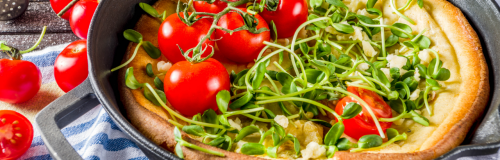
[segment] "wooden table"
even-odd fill
[[[14,20],[4,21],[0,21],[0,41],[6,41],[7,45],[15,47],[21,50],[29,48],[36,43],[42,30],[43,26],[47,26],[47,32],[42,42],[37,49],[37,51],[46,47],[70,42],[80,39],[73,34],[68,21],[58,17],[51,7],[49,0],[30,0],[29,6],[24,14]]]

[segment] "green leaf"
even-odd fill
[[[350,25],[338,23],[334,23],[332,26],[339,32],[345,34],[349,34],[354,33],[354,28]]]
[[[274,119],[276,116],[272,111],[268,109],[264,109],[264,113],[267,115],[268,119]]]
[[[142,45],[143,48],[146,52],[151,58],[156,59],[160,57],[162,55],[160,50],[150,42],[149,41],[145,41]]]
[[[393,45],[397,44],[398,41],[399,43],[399,37],[395,35],[390,35],[387,39],[385,43],[385,46],[388,47],[395,46]]]
[[[257,67],[255,75],[252,82],[253,89],[256,90],[259,88],[263,80],[266,73],[266,64],[267,63],[264,62],[260,63]]]
[[[178,127],[175,127],[174,130],[174,137],[176,141],[183,141],[181,132],[180,131]]]
[[[155,8],[154,8],[150,5],[146,3],[141,3],[143,2],[139,3],[139,6],[147,13],[151,16],[154,17],[158,18],[162,16],[163,15],[161,15],[157,12]]]
[[[378,0],[368,0],[366,6],[366,8],[373,8],[375,4],[376,4]]]
[[[385,72],[383,72],[379,69],[374,70],[372,71],[372,75],[374,75],[374,78],[378,80],[383,83],[386,87],[390,88],[391,85],[388,79],[384,73]]]
[[[430,124],[429,125],[429,120],[423,116],[419,114],[414,111],[411,111],[410,113],[412,116],[412,120],[413,120],[418,123],[424,126],[429,126]]]
[[[339,150],[336,146],[328,146],[328,149],[326,153],[327,158],[333,158],[334,154]]]
[[[12,48],[4,44],[6,43],[4,41],[0,41],[0,50],[6,51],[10,51]]]
[[[318,22],[314,22],[313,24],[318,27],[323,29],[327,27],[327,23],[324,21],[316,21]],[[313,20],[319,18],[320,18],[320,17],[314,14],[310,14],[308,17],[309,22],[311,20]]]
[[[155,77],[154,82],[155,87],[158,89],[163,91],[164,89],[164,83],[157,77]]]
[[[206,133],[202,127],[197,125],[188,125],[190,126],[185,126],[181,129],[185,132],[189,134],[201,137],[205,135],[206,135]]]
[[[310,119],[308,120],[319,124],[324,126],[328,128],[331,128],[332,126],[329,122],[319,119]]]
[[[237,75],[236,73],[236,77],[234,79],[233,84],[237,84],[240,79],[243,78],[244,78],[244,76],[248,73],[249,69],[247,69],[240,71]]]
[[[421,64],[417,64],[416,67],[416,69],[417,67],[419,72],[420,78],[426,78],[427,72],[427,67],[425,65]]]
[[[411,92],[412,92],[417,89],[419,82],[413,77],[407,77],[407,78],[402,81],[409,87],[409,88]]]
[[[281,139],[279,135],[277,135],[279,134],[275,132],[272,134],[273,146],[277,146],[280,142]]]
[[[402,31],[394,29],[391,29],[391,32],[395,35],[402,38],[409,38],[409,37],[406,33],[412,34],[410,33],[412,33],[412,31],[411,27],[406,24],[400,23],[397,23],[393,24],[393,26],[403,30],[407,33],[402,32]]]
[[[426,79],[426,84],[432,87],[440,88],[441,87],[439,83],[435,80],[431,79]]]
[[[273,32],[270,33],[273,33],[274,38],[274,42],[277,42],[278,38],[278,35],[276,26],[273,19],[272,21],[271,19],[270,25]]]
[[[423,35],[415,42],[419,45],[419,49],[428,49],[430,47],[431,41],[429,38]]]
[[[150,88],[144,88],[144,92],[143,93],[146,99],[148,99],[150,101],[154,104],[158,106],[162,106],[161,105],[153,94],[149,89]],[[160,90],[156,89],[154,89],[155,91],[163,102],[166,103],[166,96],[164,92]]]
[[[393,68],[391,68],[390,71],[390,75],[394,81],[398,81],[400,77],[400,72],[399,68],[395,67]]]
[[[177,143],[175,147],[175,151],[176,153],[179,158],[184,159],[184,155],[182,149],[181,143]]]
[[[283,127],[280,125],[274,122],[273,121],[272,126],[275,128],[275,132],[282,137],[283,137],[287,134],[286,133]]]
[[[279,147],[280,146],[275,146],[273,147],[268,147],[267,150],[267,155],[272,158],[277,158],[277,151]]]
[[[262,155],[266,153],[266,150],[264,145],[257,143],[246,143],[241,147],[240,152],[246,155]]]
[[[409,77],[414,77],[415,71],[411,70],[408,71],[404,74],[401,76],[402,81],[403,80]]]
[[[373,8],[368,8],[370,9],[366,9],[368,13],[379,16],[383,15],[383,14],[379,9]]]
[[[366,135],[361,137],[358,142],[358,147],[363,149],[377,147],[382,145],[383,143],[383,141],[381,137],[377,135],[372,134],[370,135]]]
[[[314,8],[320,7],[322,4],[324,0],[310,0],[309,2],[311,7]]]
[[[208,143],[207,144],[211,146],[216,146],[214,147],[220,146],[224,141],[225,143],[226,138],[224,137],[219,137],[215,139],[214,139]]]
[[[317,82],[318,78],[322,75],[323,78],[325,76],[324,73],[324,72],[318,70],[312,69],[307,69],[306,72],[307,80],[308,82],[313,84]]]
[[[297,89],[295,83],[291,83],[293,82],[293,77],[287,73],[283,72],[279,72],[277,75],[277,78],[278,80],[281,84],[283,86],[281,91],[285,94],[293,93],[297,91]]]
[[[123,34],[126,39],[133,42],[138,43],[140,43],[142,41],[143,37],[140,33],[136,31],[131,29],[126,29],[128,30],[125,30]]]
[[[442,63],[443,64],[441,60],[439,60],[439,63],[435,57],[429,64],[427,72],[427,75],[431,77],[434,77],[435,72],[434,74],[435,67],[436,68],[438,68],[438,70],[442,67]]]
[[[257,127],[252,125],[250,126],[245,127],[240,130],[238,135],[235,137],[234,141],[237,142],[249,135],[260,131],[261,130]]]
[[[231,126],[227,119],[228,118],[223,115],[219,115],[221,116],[218,116],[219,123],[225,127],[226,128],[231,128]]]
[[[341,116],[342,119],[350,119],[356,116],[362,111],[362,107],[358,103],[352,102],[350,103],[348,103],[344,108],[343,114]]]
[[[302,43],[300,44],[299,45],[300,49],[303,54],[308,54],[310,50],[310,47],[306,44],[308,43]]]
[[[278,72],[276,71],[271,70],[267,70],[266,72],[272,80],[278,81],[277,80],[276,76]]]
[[[356,15],[356,17],[357,17],[359,21],[369,24],[375,24],[375,21],[374,21],[370,18],[366,16],[362,15]]]
[[[239,98],[229,105],[229,108],[234,109],[232,110],[238,109],[248,103],[253,98],[253,94],[249,92],[248,91],[245,95]]]
[[[451,75],[450,71],[449,70],[445,68],[442,68],[438,70],[437,74],[436,74],[432,77],[436,80],[441,81],[445,81],[449,79]]]
[[[389,106],[395,111],[400,114],[403,114],[405,111],[405,106],[404,106],[402,101],[399,99],[395,99],[397,100],[393,100],[389,101]]]
[[[207,109],[203,114],[201,118],[201,121],[207,123],[214,124],[219,124],[216,112],[212,109]],[[210,133],[211,134],[215,134],[217,133],[219,129],[218,128],[206,127],[205,128],[206,132]]]
[[[418,0],[417,2],[419,7],[422,8],[423,8],[424,3],[423,0]]]
[[[297,156],[300,154],[300,144],[299,140],[295,137],[293,139],[294,146],[294,150]]]
[[[388,140],[390,140],[395,137],[399,135],[398,131],[397,130],[392,128],[388,128],[387,130],[386,128],[386,135],[387,133]]]
[[[150,63],[149,62],[146,66],[146,72],[149,77],[153,77],[154,75],[153,69],[152,68],[152,64]]]
[[[331,18],[332,22],[334,23],[338,23],[342,21],[344,17],[338,13],[336,12],[334,13],[333,14]]]
[[[340,138],[337,143],[336,145],[338,149],[338,150],[345,151],[343,150],[348,150],[352,148],[357,148],[357,144],[355,143],[350,142],[347,138]]]
[[[142,87],[143,87],[144,84],[138,82],[135,77],[133,71],[133,67],[129,67],[126,71],[125,80],[126,86],[131,89],[138,89]]]
[[[227,112],[228,105],[231,97],[229,91],[225,90],[222,90],[221,92],[220,90],[216,96],[216,99],[219,110],[223,113]]]
[[[340,0],[326,0],[326,2],[333,5],[337,7],[343,8],[347,10],[350,9]]]
[[[333,125],[325,136],[324,140],[324,144],[328,146],[330,146],[335,145],[337,141],[344,132],[345,127],[343,123],[339,122],[337,122],[337,123]]]

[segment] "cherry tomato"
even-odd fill
[[[56,14],[57,14],[71,2],[73,0],[50,0],[50,3],[52,8]],[[71,16],[72,8],[60,17],[67,20],[69,20],[70,16]]]
[[[71,90],[83,82],[88,76],[88,68],[87,55],[86,40],[79,40],[74,42],[73,42],[66,47],[58,56],[55,61],[54,68],[54,73],[55,79],[58,85],[63,91],[67,92]]]
[[[370,134],[374,134],[378,135],[379,133],[371,116],[365,108],[364,106],[363,109],[358,115],[353,118],[344,120],[345,129],[344,133],[349,136],[353,138],[358,139],[363,136]],[[392,112],[390,107],[379,95],[372,91],[356,87],[349,86],[347,90],[352,93],[358,96],[366,102],[374,113],[377,118],[392,118]],[[357,100],[349,96],[348,96],[341,99],[337,104],[334,111],[341,115],[345,106],[351,102],[357,103],[361,105]],[[388,128],[392,125],[392,122],[380,122],[381,127],[384,132]]]
[[[182,61],[173,65],[165,75],[164,84],[164,89],[166,97],[173,108],[174,108],[182,114],[186,116],[192,116],[211,108],[217,112],[218,108],[216,101],[216,96],[219,91],[224,90],[230,90],[230,80],[229,75],[223,65],[215,59],[210,58],[205,61],[199,63],[193,64],[187,61]]]
[[[21,114],[14,111],[8,110],[0,110],[0,159],[15,159],[19,157],[25,153],[29,148],[31,144],[33,137],[33,127],[29,120]]]
[[[36,95],[40,88],[42,79],[40,69],[31,62],[22,60],[18,60],[0,59],[0,101],[11,103],[21,103],[27,101]]]
[[[201,1],[195,1],[193,2],[193,6],[196,10],[198,12],[218,13],[222,11],[227,7],[227,3],[223,2],[219,0],[216,0],[215,2],[211,4],[207,2]],[[239,0],[237,0],[227,0],[230,2],[235,2]],[[239,6],[237,7],[245,7],[246,5],[244,4]]]
[[[178,62],[186,60],[179,49],[179,45],[183,51],[186,51],[197,46],[200,41],[207,35],[209,30],[211,26],[211,20],[205,18],[200,20],[196,22],[191,26],[187,25],[180,20],[177,14],[169,15],[161,25],[159,30],[158,37],[159,48],[164,56],[171,62],[174,64]],[[206,48],[205,52],[202,55],[202,57],[206,57],[212,52],[212,48],[215,42],[207,40],[202,43],[202,48]],[[183,15],[181,12],[180,14],[182,17]],[[213,39],[213,36],[210,37]],[[192,53],[189,54],[192,55]]]
[[[238,31],[231,34],[225,31],[221,30],[215,30],[215,37],[220,40],[216,41],[216,42],[220,52],[222,54],[227,58],[235,62],[244,63],[253,62],[258,56],[261,50],[266,46],[263,42],[266,41],[270,41],[270,31],[266,31],[262,32],[258,34],[254,34],[246,30]],[[217,25],[226,29],[233,30],[245,25],[244,19],[236,12],[231,12],[221,17]],[[257,30],[262,28],[266,28],[269,30],[269,26],[266,22],[260,15],[256,14],[255,16],[258,20]],[[246,8],[241,10],[246,11]]]
[[[259,14],[270,24],[273,20],[277,30],[278,38],[287,38],[293,36],[298,27],[302,24],[307,21],[308,13],[308,7],[306,0],[280,0],[279,5],[276,11],[269,11],[266,9]]]
[[[73,7],[73,9],[69,20],[71,28],[74,33],[74,34],[83,39],[87,39],[87,35],[92,17],[98,5],[98,1],[96,0],[79,0]]]

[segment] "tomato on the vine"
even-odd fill
[[[8,110],[0,110],[0,159],[15,159],[19,157],[25,153],[29,148],[31,144],[33,137],[33,127],[29,120],[21,114],[14,111]]]
[[[79,0],[73,7],[69,21],[70,23],[71,28],[74,33],[74,34],[83,39],[87,39],[87,35],[92,17],[98,5],[98,1],[96,0]]]
[[[175,64],[169,69],[164,78],[164,89],[166,97],[173,108],[174,108],[182,114],[186,116],[192,116],[211,108],[217,112],[218,108],[216,101],[216,96],[219,91],[224,90],[230,90],[230,77],[225,67],[215,59],[210,58],[205,61],[193,64],[188,61],[182,61]]]
[[[40,88],[42,79],[41,73],[39,69],[36,65],[31,62],[22,60],[18,60],[0,59],[0,101],[11,103],[21,103],[27,101],[36,95]]]
[[[265,20],[258,14],[253,16],[258,20],[258,26],[257,24],[256,31],[262,28],[266,28],[268,30],[257,34],[252,33],[247,30],[238,31],[231,34],[225,31],[219,29],[215,31],[215,35],[216,39],[220,39],[216,43],[221,54],[222,54],[227,58],[235,62],[244,63],[253,62],[258,56],[261,50],[266,46],[263,42],[266,41],[270,41],[270,34],[269,27]],[[218,26],[227,29],[232,30],[236,29],[245,25],[245,20],[241,17],[239,13],[233,11],[221,17],[218,22]],[[246,12],[246,9],[240,9],[242,10]]]
[[[71,90],[83,82],[88,76],[87,48],[86,44],[86,40],[79,40],[74,42],[73,42],[66,47],[58,56],[55,61],[54,68],[54,73],[55,79],[58,85],[63,91],[67,92]]]
[[[379,134],[375,124],[371,116],[365,108],[365,107],[369,107],[374,113],[377,119],[382,118],[392,118],[392,112],[390,106],[376,93],[372,91],[356,87],[351,86],[346,89],[350,92],[358,96],[370,106],[364,106],[362,110],[358,115],[353,118],[344,120],[345,129],[344,133],[349,136],[353,138],[358,139],[364,135],[373,134]],[[343,113],[344,107],[348,104],[352,102],[357,103],[361,105],[357,100],[352,97],[348,96],[341,99],[337,104],[334,111],[340,115]],[[380,122],[381,127],[384,132],[392,125],[392,122]]]
[[[259,13],[269,24],[273,21],[276,26],[278,38],[287,38],[293,36],[298,27],[302,24],[307,21],[308,13],[308,6],[306,0],[280,0],[279,4],[276,11],[270,11],[265,8],[263,12]]]
[[[193,6],[197,12],[201,12],[214,13],[216,14],[220,12],[226,8],[227,7],[227,3],[220,0],[214,0],[216,1],[211,4],[210,3],[203,1],[195,1],[193,2]],[[230,2],[235,2],[239,0],[237,0],[227,0]],[[245,7],[245,4],[241,5],[237,7]]]
[[[185,52],[190,49],[196,47],[198,44],[208,33],[212,24],[210,19],[204,18],[197,21],[190,26],[182,22],[179,18],[177,14],[173,14],[168,16],[165,20],[161,25],[159,30],[158,37],[159,48],[164,56],[171,62],[174,64],[181,61],[186,61],[185,57],[181,53],[179,46]],[[216,44],[208,39],[202,43],[202,48],[206,50],[203,52],[202,57],[207,57],[212,51],[212,47]],[[179,14],[183,17],[183,12]],[[210,38],[213,39],[213,36]],[[192,52],[189,54],[192,55]]]
[[[57,14],[71,2],[73,0],[50,0],[50,3],[52,8],[56,14]],[[60,17],[67,20],[69,20],[70,16],[71,16],[72,8],[67,11],[65,11],[67,12]]]

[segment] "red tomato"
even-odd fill
[[[199,63],[193,64],[187,61],[182,61],[173,65],[166,74],[164,81],[164,89],[166,97],[173,108],[174,108],[182,114],[186,116],[192,116],[211,108],[217,112],[218,108],[216,101],[216,96],[219,91],[224,90],[230,90],[230,80],[229,75],[225,68],[221,63],[214,59],[211,58]]]
[[[78,40],[70,44],[60,53],[55,61],[54,68],[54,73],[55,79],[58,85],[63,91],[67,92],[71,90],[83,82],[87,78],[88,74],[87,50],[86,45],[86,40]]]
[[[216,43],[221,54],[222,54],[227,58],[235,62],[244,63],[253,62],[258,56],[261,50],[266,46],[263,42],[266,41],[270,41],[270,31],[265,31],[258,34],[254,34],[246,30],[235,32],[232,34],[227,33],[226,31],[220,30],[215,30],[215,37],[219,39]],[[245,25],[243,18],[236,12],[231,12],[223,16],[222,16],[218,23],[218,26],[231,30],[238,28]],[[259,21],[257,26],[257,30],[263,28],[270,29],[266,22],[260,15],[256,14],[255,16]],[[246,11],[246,8],[241,10]]]
[[[52,8],[56,14],[57,14],[71,2],[73,0],[50,0],[50,3]],[[72,10],[72,8],[60,17],[67,20],[69,20]]]
[[[374,134],[378,135],[379,133],[371,116],[365,108],[364,106],[362,112],[358,115],[353,118],[344,120],[345,129],[344,133],[349,136],[353,138],[358,139],[363,136],[370,134]],[[374,113],[377,118],[392,118],[392,112],[390,107],[379,95],[372,91],[356,87],[348,87],[348,91],[358,96],[366,102]],[[337,104],[335,110],[339,115],[341,115],[345,106],[351,102],[360,103],[352,97],[348,96],[341,99]],[[392,122],[380,122],[381,127],[384,132],[392,125]]]
[[[74,34],[83,39],[87,39],[87,35],[89,28],[90,23],[94,13],[98,5],[98,1],[96,0],[79,0],[73,7],[73,9],[69,20],[71,28],[74,33]]]
[[[31,62],[22,60],[18,60],[0,59],[0,101],[11,103],[21,103],[27,101],[36,95],[40,88],[42,79],[41,73],[38,67]]]
[[[218,13],[222,11],[227,7],[227,3],[223,2],[219,0],[216,0],[215,2],[211,4],[207,2],[201,1],[195,1],[193,2],[193,6],[196,10],[198,12]],[[237,0],[229,0],[227,1],[234,2],[239,1]],[[246,7],[246,5],[244,4],[239,6],[237,7]]]
[[[270,24],[272,19],[277,27],[278,38],[287,38],[293,36],[298,27],[302,24],[307,21],[308,13],[308,7],[306,0],[280,0],[279,5],[276,11],[269,11],[266,9],[259,14]]]
[[[185,57],[181,53],[178,46],[180,46],[184,52],[197,46],[200,41],[207,35],[209,30],[211,26],[211,20],[205,18],[200,20],[196,22],[191,26],[187,25],[180,20],[177,14],[172,14],[166,18],[160,27],[158,37],[159,48],[164,56],[171,62],[174,64],[181,61],[186,61]],[[202,57],[206,57],[212,52],[212,48],[215,42],[207,40],[203,42],[202,48],[208,47],[202,55]],[[183,17],[183,12],[179,14]],[[213,36],[210,37],[213,39]],[[192,53],[189,54],[192,55]]]
[[[29,120],[21,114],[14,111],[8,110],[0,110],[0,159],[15,159],[19,157],[24,154],[31,145],[33,137],[33,127]]]

